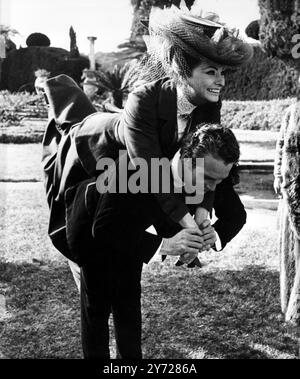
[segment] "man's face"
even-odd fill
[[[204,157],[204,192],[213,191],[215,190],[217,185],[229,176],[229,174],[233,166],[233,163],[226,164],[221,158],[217,158],[209,154]]]
[[[184,178],[185,188],[188,193],[192,193],[196,185],[197,189],[197,194],[200,195],[199,190],[199,184],[204,182],[203,189],[203,197],[206,192],[215,190],[217,185],[223,180],[227,178],[233,166],[233,163],[226,164],[221,158],[212,156],[213,155],[209,154],[204,157],[204,165],[200,165],[196,167],[191,170],[188,169],[184,171]]]
[[[220,96],[220,92],[225,84],[225,79],[224,74],[225,68],[219,64],[207,61],[204,61],[193,69],[192,74],[187,80],[187,84],[185,88],[186,95],[189,101],[195,105],[199,105],[205,102],[218,102]]]

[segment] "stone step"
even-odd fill
[[[247,161],[241,160],[239,163],[239,170],[242,171],[249,171],[259,173],[269,172],[273,172],[274,168],[274,161]]]

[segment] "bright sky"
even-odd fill
[[[95,51],[115,51],[118,45],[129,37],[132,18],[132,8],[129,0],[0,0],[0,24],[8,24],[19,31],[20,37],[13,39],[17,44],[26,47],[25,41],[30,33],[39,32],[46,34],[51,39],[51,46],[62,47],[69,50],[69,28],[72,24],[77,36],[77,44],[81,53],[88,53],[90,47],[86,36],[96,36]],[[197,0],[204,9],[218,13],[223,21],[242,30],[252,21],[259,18],[257,0],[208,0]]]

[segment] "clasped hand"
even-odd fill
[[[176,256],[180,255],[180,261],[187,264],[193,261],[197,257],[198,253],[202,251],[209,250],[212,245],[216,242],[216,234],[214,229],[211,225],[210,220],[205,220],[199,227],[191,228],[186,228],[177,233],[174,237],[168,239],[164,239],[163,244],[161,250],[161,255],[169,255]]]
[[[189,264],[190,263],[196,258],[199,252],[206,251],[210,249],[215,243],[217,239],[215,230],[213,226],[211,224],[210,220],[207,219],[200,225],[198,230],[201,234],[201,240],[202,238],[201,245],[197,251],[190,251],[186,250],[185,253],[181,254],[180,258],[180,262]]]

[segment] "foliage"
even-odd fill
[[[12,50],[16,49],[16,44],[10,38],[18,34],[19,34],[17,30],[14,29],[9,26],[0,24],[0,35],[4,36],[5,43],[5,47],[6,53],[7,53]]]
[[[115,65],[112,71],[107,71],[99,69],[95,72],[98,86],[102,89],[109,93],[112,97],[112,103],[119,108],[123,108],[123,102],[128,94],[131,90],[137,77],[137,61],[126,62],[123,66]]]
[[[13,36],[15,35],[20,33],[15,29],[14,29],[7,25],[0,24],[0,34],[2,34],[6,36],[7,37]]]
[[[70,76],[79,84],[83,68],[90,66],[88,58],[84,56],[75,59],[71,59],[70,52],[64,49],[52,47],[32,46],[31,47],[23,48],[10,52],[7,56],[2,65],[1,89],[7,89],[13,92],[17,91],[25,87],[26,91],[34,92],[34,85],[35,77],[34,73],[38,68],[42,68],[50,72],[52,77],[61,74],[65,74]]]
[[[164,6],[169,7],[174,4],[179,7],[181,0],[132,0],[131,3],[133,7],[134,14],[133,15],[133,19],[132,23],[131,30],[130,42],[135,42],[139,45],[141,44],[143,35],[148,33],[146,28],[142,25],[141,20],[148,20],[150,12],[152,6],[155,6],[163,8]],[[195,0],[182,0],[187,6],[189,8],[192,6]]]
[[[40,46],[49,47],[51,43],[50,40],[45,34],[41,33],[33,33],[29,35],[26,40],[26,44],[28,47],[33,46]]]
[[[30,106],[30,112],[34,114],[38,117],[41,113],[45,113],[45,106],[44,101],[41,97],[37,95],[33,95],[27,92],[13,93],[8,92],[10,91],[0,91],[0,102],[1,106],[0,111],[0,127],[4,127],[8,126],[19,125],[24,116],[24,111],[26,107]]]
[[[72,58],[78,58],[80,54],[77,46],[76,38],[76,34],[72,26],[71,26],[69,30],[70,42],[70,54]]]
[[[247,36],[252,38],[256,40],[259,40],[259,26],[260,28],[259,20],[254,20],[256,21],[253,21],[246,27],[245,32]]]
[[[290,97],[298,96],[298,76],[299,74],[297,70],[288,66],[281,59],[268,57],[266,53],[262,50],[260,46],[254,46],[254,58],[246,65],[233,72],[228,73],[226,77],[226,84],[224,91],[223,98],[229,100],[270,100],[279,98],[284,99]]]
[[[259,5],[261,17],[260,28],[260,40],[263,47],[270,56],[275,56],[292,65],[296,65],[298,67],[300,60],[298,59],[294,59],[292,55],[292,50],[295,44],[293,37],[299,33],[300,9],[299,4],[299,0],[259,0]]]
[[[264,130],[277,131],[279,130],[283,114],[289,105],[297,100],[294,98],[288,98],[266,101],[223,101],[222,110],[222,120],[223,124],[231,128],[237,129],[254,130]],[[43,99],[36,95],[32,95],[26,92],[20,93],[10,93],[7,91],[0,91],[0,103],[2,106],[0,112],[1,121],[0,126],[12,126],[18,124],[24,116],[17,113],[23,111],[26,107],[26,105],[30,105],[32,110],[37,112],[37,116],[41,112],[45,112],[45,105]],[[100,79],[103,87],[107,91],[120,91],[122,95],[126,94],[131,85],[132,72],[129,69],[120,75],[121,67],[115,68],[115,73],[103,72]],[[103,96],[103,102],[105,102],[105,96]]]
[[[249,130],[262,130],[279,131],[283,115],[288,106],[295,102],[295,99],[289,98],[291,99],[263,101],[224,101],[221,112],[221,116],[222,124],[230,128]]]

